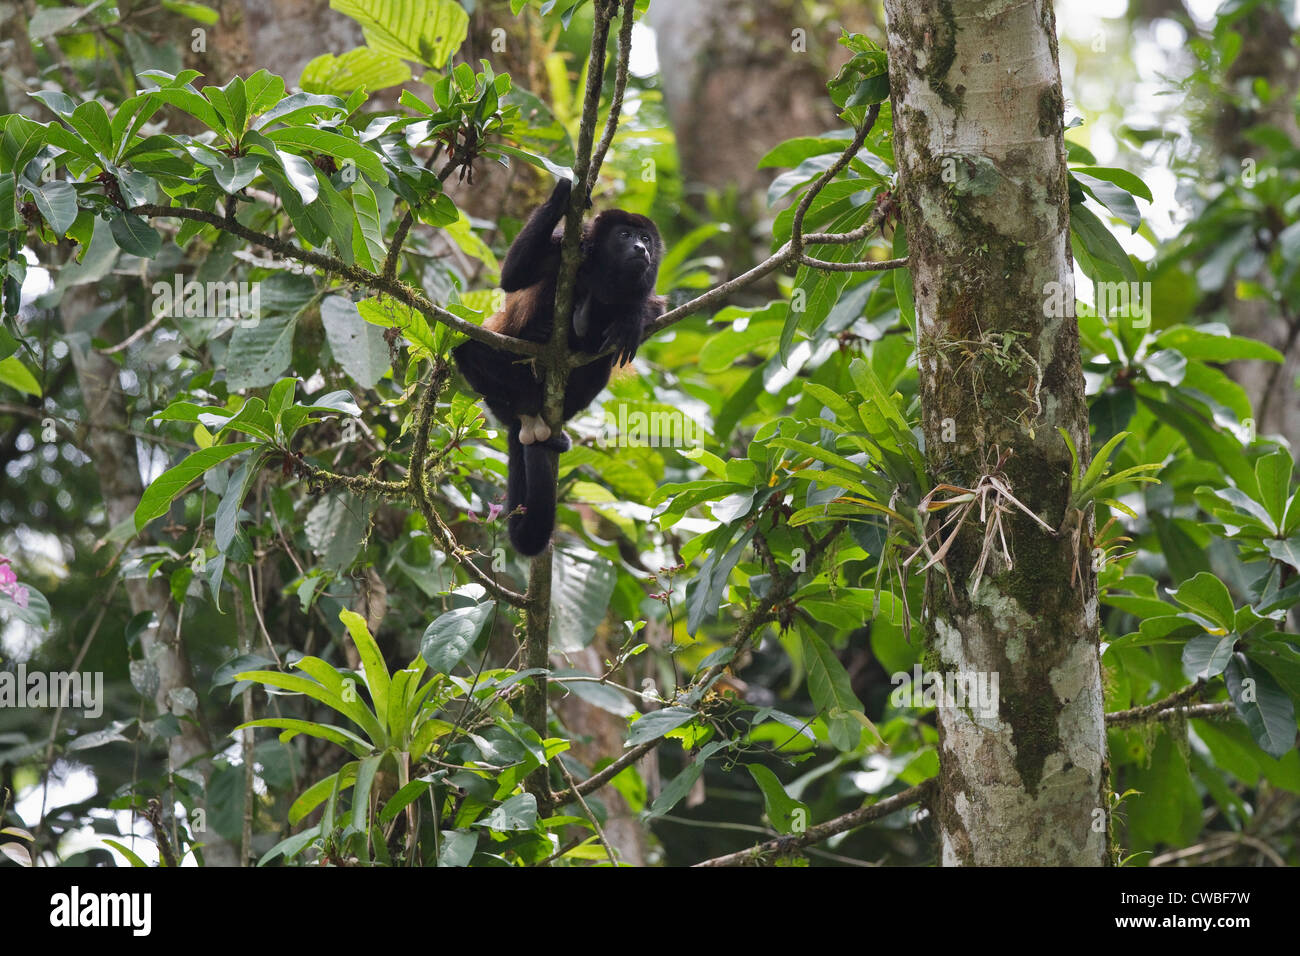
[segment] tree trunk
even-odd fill
[[[1000,477],[1011,494],[989,493],[984,519],[978,506],[969,513],[952,547],[930,571],[926,597],[927,669],[949,676],[981,675],[998,681],[995,713],[947,701],[938,708],[941,771],[937,813],[944,865],[1103,865],[1107,860],[1107,772],[1095,578],[1089,558],[1092,517],[1070,511],[1070,454],[1057,428],[1067,431],[1085,463],[1089,457],[1088,414],[1080,363],[1069,238],[1069,202],[1063,144],[1063,104],[1051,0],[999,5],[976,0],[886,0],[891,93],[901,193],[916,305],[918,366],[928,465],[932,482],[974,489],[989,477]],[[926,525],[932,536],[951,512],[943,510]],[[1060,533],[1051,534],[1017,506],[1017,501]]]
[[[111,359],[97,352],[72,349],[72,356],[87,418],[86,448],[96,470],[109,528],[132,516],[143,490],[133,438],[127,432],[127,413],[119,382],[119,368]],[[180,632],[180,623],[165,576],[127,578],[124,583],[132,613],[152,611],[155,625],[141,632],[143,658],[154,666],[159,676],[154,702],[160,714],[173,711],[172,692],[195,686]],[[169,770],[174,773],[184,767],[201,774],[206,784],[211,772],[211,744],[200,713],[180,714],[180,732],[168,741]],[[65,329],[74,330],[97,304],[94,286],[75,286],[64,295],[59,308]],[[205,842],[205,863],[214,866],[233,866],[238,863],[234,847],[212,831],[196,835]]]

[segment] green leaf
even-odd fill
[[[1184,647],[1182,658],[1183,673],[1193,680],[1207,680],[1222,673],[1231,660],[1237,639],[1237,635],[1231,633],[1225,636],[1203,634],[1189,640]]]
[[[1082,245],[1088,260],[1095,266],[1090,270],[1085,269],[1091,278],[1101,281],[1110,281],[1121,277],[1134,282],[1139,281],[1136,269],[1116,238],[1097,216],[1080,203],[1071,204],[1071,230],[1073,235]]]
[[[807,806],[790,797],[774,773],[762,764],[750,764],[746,767],[763,794],[766,815],[774,827],[783,834],[791,833],[796,820],[806,823],[808,816]]]
[[[388,711],[388,697],[390,685],[390,678],[383,656],[367,626],[365,618],[353,611],[347,609],[340,611],[339,618],[345,625],[356,647],[364,668],[367,686],[370,692],[376,714],[385,715]]]
[[[211,468],[241,453],[259,447],[257,442],[244,442],[225,445],[218,445],[196,451],[153,481],[145,490],[135,512],[135,527],[138,532],[150,521],[166,512],[175,498],[193,481]]]
[[[1263,457],[1255,463],[1255,472],[1259,489],[1259,499],[1266,509],[1275,529],[1280,530],[1283,526],[1289,495],[1291,479],[1294,465],[1290,455],[1283,447],[1271,454]]]
[[[291,825],[295,825],[316,809],[332,795],[345,789],[350,788],[355,781],[359,761],[351,761],[343,766],[337,773],[331,774],[314,784],[302,793],[289,808],[288,818]]]
[[[41,387],[34,376],[15,354],[0,361],[0,385],[6,385],[22,393],[35,396],[41,396]]]
[[[657,739],[694,719],[698,714],[689,708],[674,706],[647,713],[638,718],[632,725],[628,741],[628,745],[635,745]]]
[[[569,167],[557,164],[542,155],[509,145],[497,143],[492,143],[491,151],[503,153],[548,171],[558,179],[567,179],[572,181],[574,177],[573,170]]]
[[[387,175],[378,155],[365,146],[350,138],[326,130],[304,127],[287,127],[274,130],[265,134],[266,138],[280,147],[295,147],[294,152],[304,150],[332,157],[341,164],[350,160],[359,171],[380,182],[387,182]]]
[[[508,798],[490,812],[484,819],[477,821],[472,825],[499,831],[516,831],[533,829],[538,821],[536,798],[530,793],[522,793]]]
[[[1208,572],[1201,572],[1189,581],[1184,582],[1170,594],[1177,603],[1200,615],[1219,627],[1226,633],[1233,629],[1235,622],[1235,606],[1226,585],[1216,576]]]
[[[1085,191],[1128,225],[1135,234],[1141,224],[1141,215],[1130,192],[1108,181],[1084,173],[1074,168],[1070,174],[1084,187]]]
[[[815,633],[804,627],[799,628],[807,671],[809,692],[817,709],[827,718],[831,741],[840,751],[854,750],[860,742],[863,725],[851,715],[864,711],[862,705],[853,692],[847,671],[825,642]]]
[[[441,614],[428,625],[421,639],[420,654],[434,672],[441,674],[451,673],[477,639],[484,625],[490,618],[495,608],[495,601],[490,600],[470,607],[454,608]]]
[[[298,685],[299,690],[324,703],[350,719],[368,735],[372,742],[383,741],[384,732],[378,718],[355,692],[355,682],[350,676],[346,677],[330,664],[316,657],[304,656],[293,665],[313,679],[320,687],[311,686],[308,690]],[[288,675],[296,681],[303,680],[293,675]],[[271,686],[285,686],[280,683]]]
[[[1154,201],[1151,192],[1144,182],[1134,174],[1122,168],[1089,166],[1072,167],[1070,172],[1076,174],[1085,174],[1091,178],[1104,180],[1113,183],[1129,193],[1150,202]]]
[[[1294,537],[1286,540],[1269,539],[1263,543],[1271,556],[1277,560],[1283,562],[1300,572],[1300,538]]]
[[[0,138],[0,169],[20,174],[44,144],[46,137],[46,127],[19,114],[13,114],[6,117],[3,134]]]
[[[149,868],[147,863],[136,853],[118,841],[107,838],[103,838],[103,842],[117,851],[126,857],[132,868]]]
[[[666,813],[690,792],[702,773],[708,759],[716,752],[729,744],[728,740],[716,740],[704,746],[692,761],[665,786],[653,803],[646,815],[648,819],[653,819]]]
[[[143,259],[153,259],[161,249],[161,236],[142,217],[125,213],[114,216],[110,223],[111,233],[118,247],[130,254]]]
[[[154,95],[163,101],[188,113],[210,129],[224,134],[227,130],[226,124],[211,103],[187,84],[185,86],[166,88],[154,91]]]
[[[257,719],[239,724],[233,730],[242,730],[247,728],[264,727],[285,731],[280,738],[283,743],[299,733],[333,742],[356,756],[364,756],[373,752],[373,747],[366,741],[345,729],[323,723],[292,718],[276,717]]]
[[[382,222],[375,193],[365,179],[359,177],[352,185],[351,192],[355,216],[355,228],[353,236],[353,250],[355,262],[372,271],[381,271],[388,251],[384,243]]]
[[[598,628],[607,615],[618,577],[617,570],[606,558],[581,548],[554,550],[552,560],[552,614],[550,624],[550,642],[552,650],[561,653],[575,653],[590,644]]]
[[[331,0],[331,7],[355,20],[361,25],[368,46],[377,51],[421,63],[434,69],[441,69],[465,40],[468,30],[469,17],[461,5],[452,0]]]
[[[389,369],[389,351],[382,332],[376,327],[363,321],[354,303],[347,296],[331,295],[323,299],[321,305],[321,320],[333,355],[345,372],[364,389],[373,388]]]
[[[411,72],[404,62],[396,56],[365,47],[360,47],[338,56],[327,53],[313,59],[303,69],[299,85],[310,93],[347,95],[358,89],[364,89],[371,92],[408,82],[411,78]]]
[[[185,0],[162,0],[162,6],[171,11],[209,26],[215,26],[219,21],[219,12],[207,6]]]
[[[35,40],[41,40],[66,30],[102,4],[105,0],[96,0],[84,6],[62,6],[36,7],[28,23],[28,35]]]
[[[1255,740],[1266,753],[1279,759],[1294,748],[1297,728],[1293,702],[1268,671],[1241,656],[1234,656],[1225,673],[1225,682],[1234,705],[1241,715]]]

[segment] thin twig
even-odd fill
[[[928,800],[937,785],[937,777],[924,782],[869,806],[860,808],[810,828],[802,834],[771,840],[748,849],[712,858],[693,865],[697,867],[727,867],[761,863],[764,856],[774,853],[785,853],[857,828],[871,821],[885,817],[905,807]]]
[[[619,865],[616,857],[600,825],[599,821],[581,794],[577,792],[575,782],[571,774],[557,757],[557,763],[561,773],[569,783],[577,801],[592,824],[599,842],[605,850],[611,866],[615,867]]]
[[[622,7],[614,90],[603,135],[592,156],[586,179],[586,196],[594,191],[600,170],[617,129],[627,82],[634,14],[635,0],[624,0]]]
[[[309,264],[358,284],[386,294],[421,313],[429,320],[441,323],[471,338],[500,350],[523,355],[539,355],[544,349],[540,344],[502,335],[462,319],[432,302],[423,294],[394,278],[388,278],[332,256],[302,248],[292,243],[249,228],[236,220],[198,209],[145,204],[128,210],[133,214],[154,218],[175,218],[201,222],[232,234],[291,259]]]

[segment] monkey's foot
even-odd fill
[[[546,442],[551,436],[551,429],[540,416],[521,415],[519,437],[521,444],[528,445],[538,442]]]
[[[562,429],[552,434],[553,435],[543,443],[546,447],[560,453],[568,451],[572,446],[572,442]]]

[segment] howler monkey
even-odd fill
[[[584,409],[607,384],[614,365],[629,362],[636,354],[645,325],[664,313],[664,299],[653,293],[663,245],[654,222],[646,217],[616,209],[604,211],[583,226],[582,252],[567,343],[571,351],[594,353],[613,347],[612,353],[571,371],[564,396],[563,422]],[[531,360],[470,340],[452,351],[462,374],[508,431],[507,515],[509,536],[516,550],[527,557],[543,552],[552,535],[555,515],[555,476],[548,451],[564,452],[571,446],[560,425],[543,420],[544,384]],[[483,323],[490,330],[534,342],[549,341],[554,321],[554,302],[561,257],[562,219],[570,202],[571,182],[561,178],[547,201],[535,210],[510,247],[502,266],[501,287],[508,293],[503,309]],[[524,514],[513,513],[522,503]]]

